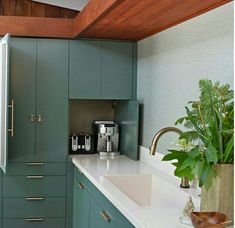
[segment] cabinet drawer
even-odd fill
[[[53,197],[65,197],[66,191],[66,176],[4,176],[3,181],[3,197]],[[32,178],[37,178],[35,179],[30,179]]]
[[[29,221],[26,219],[4,219],[3,222],[3,228],[65,228],[65,219],[63,218],[42,218],[42,220],[34,221]]]
[[[66,175],[66,163],[51,163],[31,162],[29,163],[9,163],[7,166],[6,174],[7,176],[12,175]]]
[[[65,217],[65,198],[58,198],[54,197],[56,198],[45,198],[42,200],[28,200],[25,198],[3,198],[3,218],[31,218],[52,217]]]

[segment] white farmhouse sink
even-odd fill
[[[154,190],[156,186],[156,180],[155,176],[151,175],[124,175],[120,176],[105,176],[108,180],[118,188],[130,198],[134,201],[140,206],[151,206],[152,202],[152,193],[156,190]]]
[[[127,196],[133,201],[141,207],[146,207],[162,205],[177,205],[184,204],[188,199],[189,195],[181,190],[180,188],[177,188],[166,182],[160,178],[154,175],[148,174],[144,175],[143,173],[139,175],[108,175],[104,177],[114,185]]]

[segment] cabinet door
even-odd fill
[[[132,89],[133,81],[133,44],[126,42],[106,42],[104,41],[102,45],[102,99],[131,99],[133,93]]]
[[[96,200],[91,199],[90,204],[90,228],[117,228],[116,224],[113,222],[111,217],[107,217],[111,219],[109,220],[104,216],[108,216],[108,214],[105,214],[105,210],[104,212],[95,201]]]
[[[36,114],[37,112],[36,121],[36,157],[38,161],[49,162],[66,162],[68,143],[68,41],[62,40],[51,40],[44,39],[40,40],[37,40],[37,97]]]
[[[120,125],[120,149],[121,153],[134,160],[138,160],[139,156],[138,151],[138,147],[139,125],[139,102],[136,100],[132,100],[128,101],[121,101],[117,102],[117,105],[115,111],[115,121],[119,123]]]
[[[69,69],[70,67],[69,74],[70,74],[69,79],[69,97],[72,99],[99,99],[101,96],[101,41],[91,41],[81,40],[79,41],[70,41],[70,64]]]
[[[34,120],[35,114],[36,78],[36,40],[32,39],[12,39],[10,49],[10,99],[13,99],[15,104],[14,111],[14,137],[9,137],[8,160],[11,162],[17,162],[34,161],[35,157],[35,124]]]
[[[90,196],[88,192],[83,187],[82,183],[75,181],[74,190],[74,198],[73,217],[73,228],[89,228],[89,223],[90,205]]]

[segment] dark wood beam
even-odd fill
[[[72,19],[66,19],[48,18],[28,17],[6,16],[0,16],[0,35],[5,35],[3,34],[9,33],[13,36],[30,37],[41,37],[64,38],[72,38],[73,36],[73,24],[74,20]]]

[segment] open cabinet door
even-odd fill
[[[9,82],[9,38],[10,38],[9,34],[7,34],[1,39],[0,44],[0,166],[3,171],[6,172],[7,149],[8,133],[8,94],[9,88],[8,90]],[[12,131],[11,133],[13,134],[13,129],[9,129]]]
[[[136,100],[127,100],[125,101],[118,101],[115,110],[115,121],[120,124],[120,148],[119,148],[121,153],[134,160],[138,160],[139,158],[138,147],[139,125],[139,102]]]

